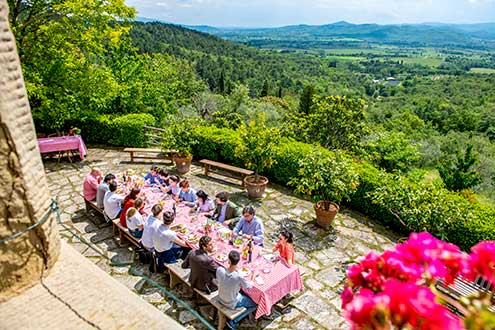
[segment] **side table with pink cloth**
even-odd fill
[[[47,138],[38,138],[38,142],[40,153],[44,153],[64,151],[73,150],[78,150],[80,158],[83,159],[87,153],[87,149],[83,140],[78,134],[74,136],[53,137]]]

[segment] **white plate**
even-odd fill
[[[273,262],[271,261],[275,260],[276,256],[273,254],[264,254],[263,257],[268,261]]]
[[[244,277],[245,277],[251,274],[251,270],[246,268],[247,269],[242,269],[242,267],[239,271],[240,275]]]

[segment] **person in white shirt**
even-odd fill
[[[144,228],[144,221],[142,216],[139,212],[135,207],[132,207],[127,210],[126,217],[126,222],[128,230],[130,234],[138,239],[142,237]]]
[[[160,226],[160,222],[158,218],[162,211],[162,206],[156,203],[151,210],[152,214],[149,215],[144,224],[144,228],[142,237],[140,242],[143,248],[149,251],[153,251],[153,235],[156,228]]]
[[[104,202],[104,211],[108,218],[112,220],[118,217],[121,211],[121,206],[124,196],[120,196],[115,193],[117,189],[117,183],[111,182],[109,185],[109,191],[105,193]]]
[[[241,286],[244,288],[249,289],[253,286],[252,282],[244,278],[237,270],[238,264],[241,256],[237,250],[231,250],[228,256],[229,260],[229,267],[227,268],[221,267],[217,268],[216,275],[218,286],[218,297],[221,304],[231,309],[235,309],[245,307],[246,311],[232,321],[228,321],[229,326],[235,329],[238,323],[246,316],[254,310],[258,306],[248,297],[240,293]],[[254,278],[254,271],[250,276]]]
[[[176,232],[170,229],[170,225],[174,222],[175,216],[172,211],[165,211],[163,214],[163,222],[160,226],[156,228],[153,234],[153,245],[156,255],[156,272],[160,273],[165,270],[164,263],[175,263],[177,259],[187,254],[190,250],[182,239],[178,238]]]

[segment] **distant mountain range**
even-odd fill
[[[210,34],[229,40],[253,45],[261,47],[275,45],[282,47],[313,47],[317,44],[331,46],[341,41],[349,45],[367,43],[398,45],[417,47],[455,47],[485,49],[495,49],[495,23],[465,24],[449,24],[435,23],[386,25],[372,24],[355,24],[342,21],[324,25],[295,25],[272,28],[249,28],[201,26],[181,25],[184,27]],[[139,17],[137,20],[145,22],[158,21]]]

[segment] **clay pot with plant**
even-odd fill
[[[281,137],[279,129],[266,126],[264,115],[263,113],[258,113],[253,120],[246,125],[241,125],[239,129],[241,141],[235,150],[236,157],[241,158],[247,168],[253,170],[256,174],[244,177],[244,184],[250,198],[261,198],[265,191],[267,185],[269,181],[267,177],[260,175],[266,168],[270,168],[275,162],[275,153]]]
[[[314,150],[304,158],[299,161],[299,167],[298,176],[289,181],[289,185],[295,187],[295,192],[305,195],[311,198],[314,204],[317,222],[321,227],[327,228],[333,225],[334,219],[340,208],[339,204],[344,200],[349,200],[352,192],[356,190],[358,185],[358,176],[355,170],[351,159],[340,151],[336,152]]]
[[[163,141],[161,145],[162,149],[167,150],[175,150],[173,158],[178,173],[183,174],[187,173],[190,169],[192,161],[192,149],[198,142],[193,132],[195,126],[187,121],[183,121],[175,123],[168,123],[167,128],[163,133]]]

